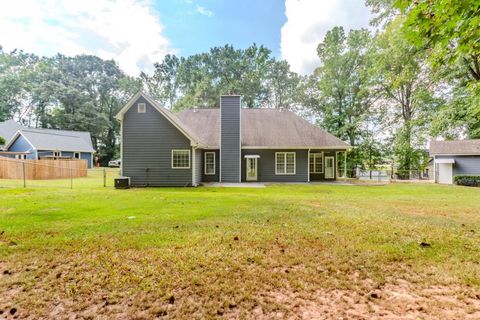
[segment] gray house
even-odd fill
[[[196,186],[204,182],[307,182],[315,180],[334,180],[345,176],[346,151],[351,147],[339,139],[291,112],[275,109],[241,109],[241,96],[232,95],[220,97],[220,108],[208,109],[192,109],[174,113],[162,107],[148,95],[139,92],[123,107],[116,117],[121,123],[121,175],[130,177],[132,186]]]
[[[435,183],[452,184],[454,176],[461,175],[480,176],[480,139],[475,140],[463,140],[441,141],[431,141],[429,153],[431,157],[433,157],[435,176]]]
[[[6,143],[2,151],[0,148],[0,156],[21,159],[28,159],[32,160],[45,159],[81,159],[86,160],[89,168],[93,167],[93,155],[94,151],[90,134],[89,132],[72,131],[25,127],[12,120],[9,120],[4,122],[0,122],[0,136],[5,137]]]

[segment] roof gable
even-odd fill
[[[120,121],[122,121],[125,114],[137,101],[141,96],[149,103],[161,114],[171,123],[183,134],[190,140],[192,144],[203,146],[200,139],[187,127],[169,110],[161,106],[152,98],[148,95],[140,91],[134,95],[116,115],[115,118]]]

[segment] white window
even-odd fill
[[[275,155],[275,164],[276,168],[275,173],[277,175],[291,175],[295,174],[295,163],[296,153],[294,152],[276,152]]]
[[[172,150],[172,154],[171,165],[173,169],[189,169],[190,167],[190,150]]]
[[[26,159],[26,154],[18,154],[20,155],[15,155],[15,159],[27,160]]]
[[[204,155],[204,174],[207,175],[215,175],[215,152],[205,152]]]
[[[138,113],[145,113],[146,111],[146,104],[144,103],[138,103]]]
[[[323,153],[310,153],[310,173],[323,173]]]
[[[75,159],[80,159],[80,152],[74,152],[73,157]]]
[[[56,157],[60,157],[61,156],[61,152],[59,151],[53,151],[53,156]]]

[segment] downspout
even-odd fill
[[[124,138],[123,125],[123,115],[120,121],[120,176],[124,176],[123,171],[124,160],[123,157],[123,142]],[[94,166],[93,161],[92,162],[92,166]],[[93,158],[93,154],[92,152],[92,156]]]

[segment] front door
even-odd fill
[[[334,173],[335,171],[334,157],[330,156],[326,156],[325,158],[325,162],[324,175],[325,179],[334,179],[335,177]]]
[[[257,179],[258,173],[257,175],[258,167],[258,158],[246,158],[246,181],[257,181]]]

